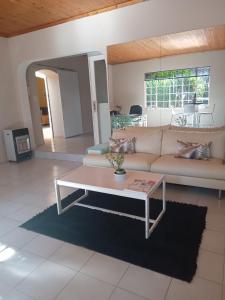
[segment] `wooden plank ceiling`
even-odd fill
[[[132,42],[115,45],[108,46],[108,63],[113,65],[114,64],[118,64],[137,61],[145,60],[162,57],[176,55],[199,52],[225,49],[225,25],[211,28],[204,29],[172,34],[159,37],[149,38]]]
[[[95,14],[145,1],[143,0],[0,0],[0,36],[9,37],[33,31],[62,23],[83,17],[89,16]]]

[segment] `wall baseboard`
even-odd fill
[[[35,158],[52,159],[62,160],[73,161],[77,162],[82,163],[84,155],[80,154],[72,154],[56,152],[48,152],[36,150],[34,152],[34,156]]]

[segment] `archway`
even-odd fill
[[[59,58],[51,60],[33,63],[27,68],[27,81],[31,114],[32,120],[34,141],[37,147],[41,146],[42,149],[46,149],[46,142],[42,131],[44,123],[48,123],[53,130],[53,138],[51,151],[56,152],[64,152],[65,148],[71,153],[84,154],[86,148],[94,144],[92,110],[92,100],[90,90],[89,70],[88,55],[79,55],[79,56]],[[49,117],[42,116],[43,110],[46,114],[46,107],[40,107],[38,88],[36,75],[45,82],[44,94],[46,95],[46,101],[48,105],[47,110],[50,115]],[[73,144],[77,146],[76,149],[71,149]],[[56,148],[60,144],[58,151]]]

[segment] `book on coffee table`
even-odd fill
[[[145,193],[149,192],[154,185],[155,183],[155,181],[150,180],[134,179],[134,181],[128,184],[127,188],[125,189],[130,190],[132,190],[140,192],[147,192]]]

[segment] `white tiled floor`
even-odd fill
[[[91,146],[94,145],[94,138],[93,134],[83,134],[78,136],[65,139],[65,138],[60,137],[52,139],[50,138],[46,138],[45,140],[45,144],[37,148],[37,150],[42,151],[52,152],[73,153],[80,154],[84,154],[86,149]]]
[[[79,300],[91,300],[96,299],[101,300],[105,300],[109,299],[113,291],[114,287],[111,285],[107,283],[81,273],[78,273],[74,278],[68,285],[59,295],[56,300],[72,300],[70,299]]]
[[[197,272],[192,283],[186,283],[146,269],[140,268],[122,261],[93,252],[89,250],[34,233],[17,226],[52,204],[55,200],[53,179],[79,165],[75,162],[38,159],[33,159],[19,164],[0,164],[0,300],[46,300],[50,299],[67,300],[171,300],[225,300],[225,268],[224,264],[225,248],[225,194],[222,200],[218,203],[216,191],[182,186],[168,185],[167,198],[171,200],[209,206],[206,228],[204,233],[199,255]]]
[[[126,273],[123,277],[119,284],[119,287],[135,293],[148,299],[161,300],[165,299],[166,293],[169,287],[171,280],[171,278],[162,274],[161,274],[135,266],[131,265],[128,269]]]
[[[20,283],[18,284],[17,289],[34,298],[41,299],[54,299],[58,294],[68,283],[75,275],[75,272],[63,266],[54,263],[49,261],[45,261],[39,266],[28,276]]]
[[[81,270],[81,272],[94,277],[100,280],[105,281],[114,285],[117,285],[125,273],[129,265],[128,263],[119,260],[108,256],[96,253],[89,260]]]
[[[74,245],[66,243],[63,243],[62,247],[61,247],[52,254],[49,259],[54,262],[72,269],[78,272],[81,268],[94,253],[93,251]]]
[[[59,240],[42,235],[39,235],[33,239],[24,246],[24,249],[29,252],[37,255],[47,259],[49,257],[63,245],[63,242]]]

